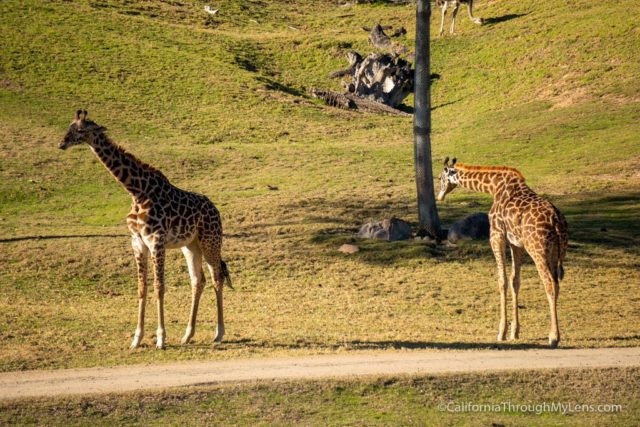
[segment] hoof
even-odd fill
[[[559,341],[559,339],[550,339],[549,341],[549,345],[551,349],[553,349],[557,348]]]
[[[510,335],[510,338],[511,340],[515,340],[519,339],[519,328],[512,328]]]
[[[217,329],[216,335],[214,339],[215,344],[216,343],[218,343],[222,342],[222,339],[225,331],[223,325],[222,327],[218,326]]]
[[[185,345],[189,343],[191,340],[194,334],[195,333],[191,330],[187,330],[181,340],[181,345]]]
[[[133,350],[139,347],[142,341],[142,336],[137,336],[136,334],[133,339],[131,344],[129,348],[129,350]]]
[[[500,333],[498,334],[496,339],[498,342],[502,342],[506,340],[506,332],[504,333]]]

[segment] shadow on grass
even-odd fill
[[[108,238],[127,237],[131,236],[128,234],[84,234],[80,235],[43,235],[25,236],[0,239],[0,243],[8,243],[21,241],[36,240],[64,239],[85,238]]]
[[[527,13],[522,13],[524,14],[509,14],[498,17],[495,17],[483,18],[483,25],[493,25],[519,18],[527,15]]]
[[[403,349],[420,350],[513,350],[538,349],[548,349],[549,345],[545,344],[514,342],[444,342],[422,341],[393,340],[383,341],[371,341],[355,340],[338,343],[323,343],[301,340],[289,343],[261,341],[244,338],[245,339],[229,340],[215,345],[222,349],[228,347],[241,346],[245,348],[273,348],[289,350],[312,349],[323,349],[336,350],[340,349],[359,350],[399,350]],[[211,348],[211,343],[191,343],[188,347],[203,348]],[[562,348],[568,349],[574,347],[562,346]],[[546,340],[541,337],[541,341]]]
[[[332,225],[317,231],[311,238],[311,243],[325,248],[333,257],[345,257],[335,250],[344,243],[356,243],[360,248],[360,252],[349,256],[366,263],[387,265],[399,261],[416,258],[435,258],[443,261],[450,260],[462,261],[481,258],[494,259],[487,241],[462,242],[455,246],[437,245],[411,240],[392,242],[375,239],[360,239],[356,237],[359,225],[371,219],[380,219],[393,216],[406,219],[415,218],[413,203],[408,200],[390,200],[383,202],[364,200],[343,199],[333,200],[319,199],[316,201],[305,201],[304,205],[291,205],[292,208],[302,208],[315,213],[306,217],[304,222],[325,223]],[[565,215],[569,224],[570,238],[569,256],[574,252],[591,253],[595,248],[618,249],[633,254],[640,254],[640,192],[631,192],[605,196],[597,193],[553,197],[553,201]],[[474,195],[462,199],[458,198],[438,206],[443,227],[472,213],[489,211],[491,202],[486,199],[474,202]],[[314,212],[331,211],[332,216],[321,216]],[[413,229],[417,229],[417,224],[410,221]]]
[[[607,196],[592,195],[594,194],[584,195],[579,199],[571,198],[567,200],[558,199],[559,207],[566,217],[569,223],[570,241],[590,245],[595,245],[621,249],[632,252],[640,252],[640,192],[627,193]]]

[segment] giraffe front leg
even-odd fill
[[[165,349],[166,331],[164,321],[164,293],[165,289],[164,284],[164,272],[165,250],[164,245],[157,244],[152,250],[152,257],[154,265],[154,287],[157,304],[158,324],[156,332],[156,349]]]
[[[447,5],[447,1],[444,1],[443,6],[442,4],[441,19],[441,24],[439,32],[439,36],[443,36],[444,32],[444,26],[446,14]]]
[[[140,346],[144,336],[144,323],[147,289],[147,268],[148,250],[147,248],[139,237],[135,237],[131,240],[137,267],[138,285],[137,297],[138,295],[138,316],[137,325],[132,342],[129,349],[134,349]]]
[[[507,281],[505,264],[506,260],[506,256],[505,252],[506,248],[506,241],[505,236],[498,232],[492,234],[490,239],[492,248],[497,265],[498,275],[498,283],[500,295],[500,316],[499,331],[497,337],[497,341],[504,341],[506,338],[507,324],[506,313],[507,315],[506,304]]]
[[[473,8],[473,0],[469,0],[467,7],[468,11],[468,14],[471,21],[478,25],[482,25],[484,21],[482,20],[484,19],[477,17],[479,18],[474,17],[473,14],[472,10]]]
[[[454,6],[454,8],[452,12],[452,16],[450,30],[450,34],[454,34],[455,28],[455,21],[459,8],[459,4],[457,1]]]
[[[521,248],[511,244],[512,264],[512,271],[510,279],[510,285],[512,296],[512,315],[513,319],[511,324],[510,339],[514,340],[519,338],[520,325],[519,324],[518,295],[520,287],[520,274],[521,266],[524,254],[524,250]]]

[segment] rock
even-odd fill
[[[376,238],[391,241],[406,240],[412,238],[412,230],[410,224],[398,218],[388,218],[378,222],[374,221],[364,224],[358,232],[357,236],[363,238]]]
[[[461,239],[466,240],[476,239],[480,240],[489,239],[489,221],[487,213],[476,213],[468,216],[459,221],[455,222],[451,227],[448,232],[447,238],[449,242],[454,243]]]
[[[338,250],[343,253],[347,254],[351,254],[359,252],[359,247],[355,245],[349,244],[343,244]]]

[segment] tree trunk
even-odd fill
[[[427,233],[439,240],[441,233],[440,223],[435,201],[432,167],[430,134],[431,130],[430,69],[430,21],[431,9],[430,0],[417,0],[416,19],[416,34],[414,115],[414,155],[418,204],[419,234]]]

